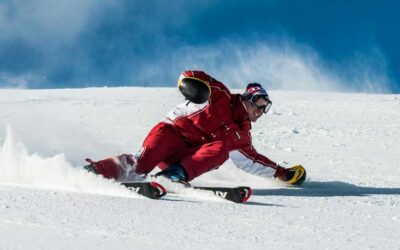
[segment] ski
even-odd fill
[[[134,192],[149,198],[154,199],[158,199],[166,195],[167,193],[166,189],[160,184],[156,182],[131,182],[129,183],[120,183],[124,186],[130,190]]]
[[[252,193],[252,189],[249,187],[242,186],[236,187],[207,187],[195,186],[191,186],[192,188],[202,190],[211,191],[217,196],[224,199],[237,203],[242,203],[247,202],[250,197]]]
[[[247,202],[252,194],[252,188],[243,186],[235,187],[214,187],[196,186],[192,186],[187,183],[179,183],[184,185],[185,187],[199,190],[210,191],[215,195],[221,198],[237,203],[242,203]],[[154,199],[158,199],[166,195],[167,191],[162,185],[157,182],[152,181],[152,182],[146,181],[148,182],[140,182],[120,183],[125,187],[134,192],[142,195],[149,198]]]

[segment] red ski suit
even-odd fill
[[[230,157],[237,167],[251,173],[263,176],[274,176],[277,164],[259,153],[253,147],[250,134],[251,124],[245,107],[240,98],[240,94],[231,94],[227,87],[202,71],[186,71],[181,74],[179,81],[185,78],[194,78],[202,81],[209,85],[211,90],[211,95],[208,102],[202,104],[184,103],[177,106],[175,110],[169,112],[165,120],[157,124],[149,133],[145,140],[137,162],[136,173],[145,174],[153,170],[156,165],[162,168],[176,162],[180,162],[188,174],[188,181],[204,173],[217,168],[221,165]]]

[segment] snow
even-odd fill
[[[80,170],[86,156],[96,160],[122,153],[135,153],[151,127],[163,118],[165,114],[184,99],[176,89],[168,88],[104,88],[37,90],[0,89],[0,249],[255,249],[400,249],[400,169],[398,165],[400,158],[400,95],[388,95],[271,91],[270,95],[274,103],[270,112],[253,126],[253,140],[258,151],[287,166],[300,163],[307,168],[308,178],[303,188],[286,187],[277,181],[250,175],[235,168],[229,160],[218,170],[204,175],[194,181],[198,184],[231,186],[246,185],[254,187],[254,194],[246,205],[231,203],[199,191],[178,192],[156,201],[144,198],[129,191],[114,182]]]

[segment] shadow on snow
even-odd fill
[[[369,187],[365,187],[338,181],[328,182],[324,182],[311,181],[307,182],[300,188],[288,187],[277,189],[253,189],[253,195],[266,196],[274,195],[279,196],[296,196],[319,197],[349,196],[359,196],[382,195],[400,195],[400,188],[391,188]]]

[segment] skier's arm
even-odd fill
[[[211,103],[218,105],[223,105],[225,102],[228,106],[230,102],[230,92],[223,84],[202,71],[184,71],[181,75],[178,81],[178,85],[184,78],[197,79],[202,85],[207,84],[211,90],[211,95],[208,101],[201,103],[191,101],[189,96],[185,96],[190,102],[186,102],[178,105],[175,109],[169,112],[164,120],[164,122],[176,125],[176,129],[178,129],[183,136],[189,138],[192,143],[204,143],[208,138],[203,131],[203,127],[199,124],[195,124],[191,118],[205,111]]]
[[[282,181],[292,185],[301,185],[305,181],[306,177],[306,171],[303,166],[299,165],[294,166],[289,168],[285,168],[280,166],[273,161],[266,157],[260,154],[251,146],[238,150],[230,152],[230,157],[231,159],[237,167],[249,173],[265,177],[272,177],[277,178]]]
[[[180,76],[178,82],[178,86],[180,87],[181,86],[182,82],[184,79],[188,79],[195,80],[188,89],[185,89],[184,91],[180,88],[181,91],[185,96],[187,98],[191,96],[186,93],[184,93],[186,90],[186,92],[191,91],[196,91],[196,83],[200,86],[199,89],[203,89],[203,87],[205,84],[208,88],[210,92],[210,97],[211,101],[224,97],[230,99],[230,92],[226,86],[222,83],[218,81],[206,73],[202,71],[191,71],[187,70],[189,71],[184,71]]]
[[[277,163],[271,160],[265,156],[257,152],[251,144],[245,147],[238,150],[231,151],[229,155],[231,159],[237,167],[249,173],[265,177],[277,177],[280,173],[283,168],[277,165]]]

